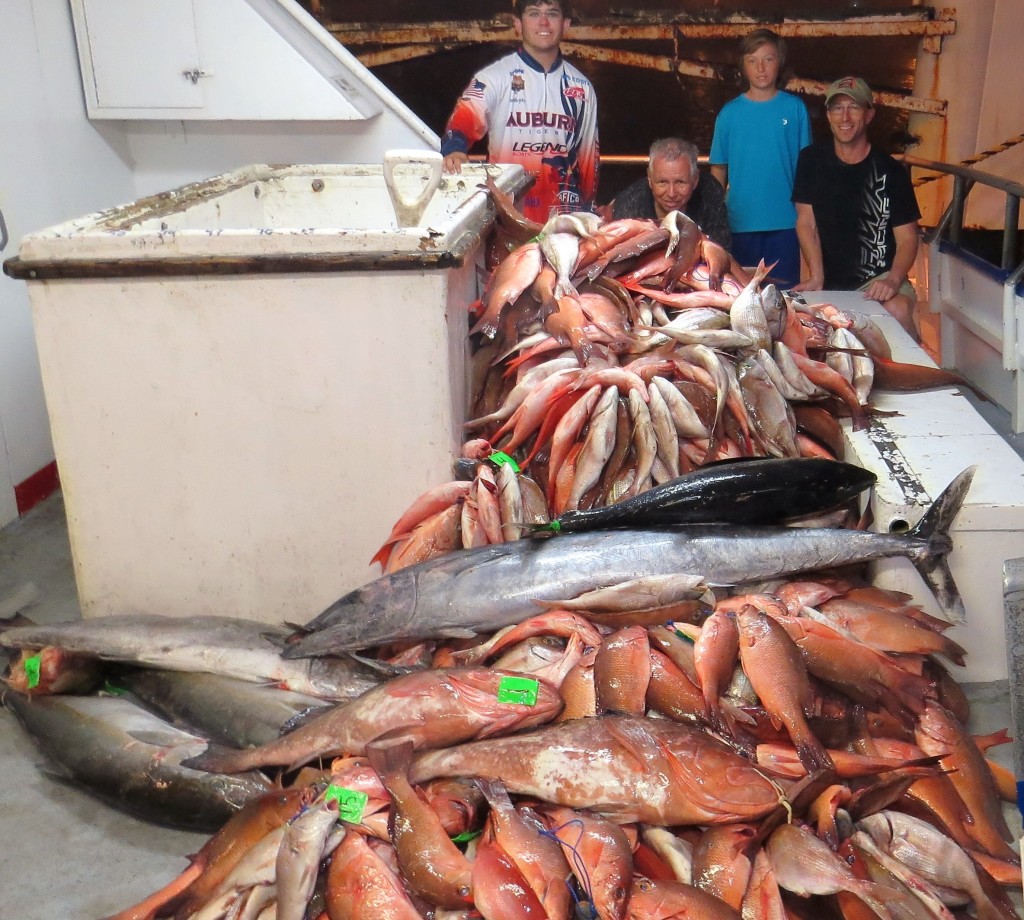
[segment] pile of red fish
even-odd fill
[[[814,581],[775,583],[766,592],[722,599],[702,622],[601,627],[576,611],[552,610],[482,640],[426,643],[380,655],[423,666],[323,715],[277,741],[237,754],[213,753],[205,766],[229,771],[334,758],[329,776],[314,771],[291,788],[251,802],[205,846],[180,880],[118,918],[420,918],[691,918],[952,917],[967,908],[983,919],[1017,917],[1003,887],[1021,887],[1021,870],[999,799],[1014,800],[1014,778],[985,759],[985,748],[1007,741],[1005,733],[977,739],[966,732],[967,702],[936,656],[961,663],[963,653],[936,621],[898,595],[851,579],[823,577]]]
[[[525,220],[492,184],[491,189],[503,230],[520,241],[494,268],[473,327],[474,415],[466,429],[480,436],[464,444],[467,466],[500,452],[516,462],[498,475],[485,463],[477,463],[476,481],[443,483],[423,496],[398,522],[376,558],[390,572],[452,549],[519,538],[527,527],[570,510],[603,506],[634,495],[711,461],[739,457],[842,457],[841,417],[852,417],[855,429],[868,423],[871,389],[909,390],[966,383],[955,372],[894,362],[884,335],[869,315],[845,312],[827,304],[807,304],[763,283],[769,270],[761,265],[745,285],[742,271],[684,215],[675,211],[659,224],[645,219],[602,222],[594,215],[558,215],[542,227]]]

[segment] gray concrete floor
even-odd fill
[[[3,822],[0,837],[0,917],[21,920],[97,920],[132,904],[166,884],[188,865],[187,856],[200,848],[209,835],[177,831],[150,825],[118,812],[46,773],[44,759],[7,711],[0,709],[0,812]],[[79,617],[62,499],[59,493],[0,532],[0,607],[10,598],[32,593],[37,598],[24,612],[38,622],[63,622]],[[972,730],[984,734],[1011,725],[1006,684],[969,685],[967,689],[972,702]],[[1008,768],[1014,758],[1008,745],[992,753]],[[1017,811],[1008,809],[1014,830],[1021,830]]]

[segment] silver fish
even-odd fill
[[[852,385],[853,377],[853,357],[848,351],[830,351],[825,358],[825,363],[843,377],[846,381]],[[850,347],[845,337],[846,329],[837,328],[832,330],[829,339],[829,344],[841,348],[846,348]]]
[[[819,399],[829,396],[827,391],[813,383],[798,367],[789,348],[782,341],[776,341],[773,347],[773,356],[777,366],[791,385],[805,393],[807,399]]]
[[[580,239],[575,233],[556,232],[544,236],[540,243],[541,250],[546,260],[555,270],[557,278],[554,294],[556,299],[568,295],[578,296],[575,286],[571,282],[570,277],[578,259]]]
[[[276,858],[277,914],[279,920],[303,920],[311,896],[315,886],[323,851],[327,844],[328,838],[338,821],[338,804],[336,799],[315,804],[298,815],[287,824]]]
[[[683,345],[703,345],[710,348],[728,350],[742,350],[752,348],[753,340],[749,335],[730,329],[710,329],[688,330],[675,328],[670,324],[662,327],[643,327],[653,335],[647,342],[654,342],[656,336],[667,337]]]
[[[765,372],[780,393],[789,401],[802,401],[807,399],[807,393],[793,386],[783,373],[767,350],[761,349],[755,356],[757,362]]]
[[[9,691],[4,701],[49,759],[77,784],[114,807],[149,821],[185,829],[215,831],[246,803],[273,788],[261,773],[248,772],[232,777],[218,777],[181,765],[184,760],[206,749],[207,740],[174,727],[126,699],[111,697],[44,696],[31,698]]]
[[[851,382],[861,404],[866,405],[872,388],[874,376],[874,361],[862,342],[848,329],[838,328],[833,332],[832,341],[833,345],[850,349],[847,354],[850,359],[851,373]]]
[[[800,454],[795,442],[796,424],[792,409],[785,397],[775,386],[765,369],[753,358],[744,358],[738,368],[738,379],[743,401],[750,419],[760,439],[771,455],[778,457],[796,457]]]
[[[763,262],[758,267],[750,281],[735,299],[730,310],[730,324],[733,331],[750,338],[754,350],[771,347],[771,337],[767,319],[758,287],[768,271]]]
[[[307,625],[308,634],[287,647],[287,656],[317,656],[394,641],[493,631],[526,618],[537,610],[536,602],[574,597],[587,591],[644,576],[685,572],[702,575],[709,584],[730,585],[778,577],[782,575],[900,555],[908,557],[932,587],[937,599],[950,611],[962,611],[962,602],[944,558],[952,546],[947,531],[969,488],[974,467],[962,472],[934,503],[914,529],[905,535],[822,528],[748,528],[711,525],[668,530],[628,529],[564,534],[548,540],[523,540],[452,553],[384,576],[346,594]]]
[[[518,473],[513,470],[510,464],[502,464],[498,472],[497,480],[499,504],[501,519],[502,535],[504,540],[517,540],[525,533],[523,501],[522,491],[520,486]]]
[[[867,832],[880,847],[929,882],[939,887],[967,893],[979,909],[979,916],[986,913],[994,917],[1001,915],[984,890],[978,877],[973,860],[956,842],[929,823],[913,816],[886,810],[866,817],[857,822],[857,827]]]
[[[231,747],[242,748],[263,744],[276,738],[303,717],[329,705],[323,699],[220,675],[152,669],[136,669],[117,675],[116,683],[130,691],[148,707],[172,722],[196,730],[214,741]]]
[[[905,901],[908,896],[911,900],[897,916],[902,917],[912,917],[921,916],[930,920],[954,920],[954,916],[941,899],[935,888],[911,869],[880,847],[865,830],[857,830],[848,839],[850,845],[858,851],[868,870],[869,877],[882,882],[891,888],[886,897],[890,900],[898,895]]]
[[[677,477],[680,473],[679,466],[679,451],[678,436],[672,415],[659,388],[651,386],[649,390],[649,401],[648,408],[657,443],[657,455],[666,468],[669,479]]]
[[[590,238],[597,231],[602,222],[602,217],[592,212],[575,212],[570,214],[554,214],[546,223],[538,235],[542,238],[553,233],[573,233],[580,237]]]
[[[770,283],[761,290],[761,301],[767,322],[770,338],[774,340],[781,337],[785,328],[788,310],[788,306],[784,295],[778,289],[775,284]]]
[[[679,438],[692,438],[705,439],[709,438],[710,434],[693,406],[672,382],[660,376],[654,376],[651,381],[652,387],[657,389],[664,400],[669,410]]]
[[[248,681],[274,684],[280,687],[328,699],[348,700],[380,684],[382,675],[347,657],[313,665],[282,658],[282,648],[290,632],[286,627],[227,617],[200,616],[180,618],[141,614],[124,614],[60,624],[17,627],[0,632],[0,646],[16,648],[40,648],[52,645],[104,659],[174,670],[213,673]]]

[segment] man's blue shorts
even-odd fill
[[[777,263],[770,273],[768,280],[773,282],[781,289],[788,289],[800,282],[800,255],[799,244],[795,228],[781,230],[733,233],[731,251],[741,266],[748,268],[755,268],[763,258],[766,265]]]

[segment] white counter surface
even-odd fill
[[[874,472],[879,477],[871,500],[875,529],[882,531],[915,524],[951,480],[969,465],[978,467],[971,488],[953,527],[954,546],[949,562],[964,601],[965,617],[949,634],[968,649],[967,668],[954,670],[959,681],[996,681],[1007,677],[1002,591],[1003,561],[1024,556],[1024,462],[954,386],[914,393],[872,393],[870,401],[875,408],[900,413],[891,417],[872,416],[869,428],[856,433],[848,420],[843,422],[848,451],[846,459]],[[821,292],[803,294],[807,302],[829,302],[842,309],[871,315],[889,340],[895,361],[936,366],[878,302],[864,300],[859,292]],[[930,613],[943,615],[927,587],[907,560],[896,558],[876,565],[876,579],[885,586],[911,593]]]

